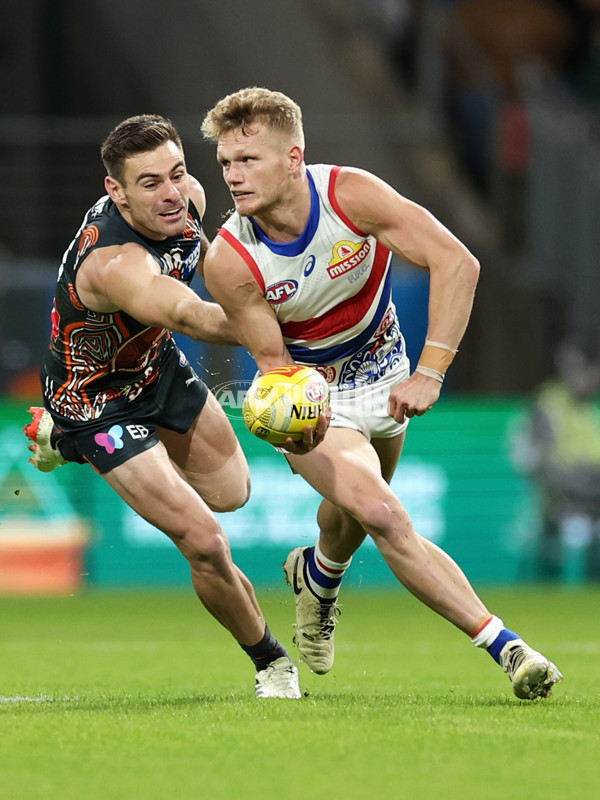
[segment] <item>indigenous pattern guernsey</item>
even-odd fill
[[[78,232],[65,253],[59,272],[55,299],[51,314],[52,329],[50,346],[42,367],[42,380],[45,399],[51,410],[64,418],[81,422],[96,419],[102,415],[112,400],[133,399],[156,380],[162,357],[172,346],[171,333],[165,329],[145,326],[124,312],[100,313],[84,307],[75,288],[76,272],[82,262],[94,249],[133,242],[146,249],[158,263],[162,273],[189,285],[201,255],[201,222],[196,208],[190,203],[186,228],[182,234],[158,241],[147,238],[127,224],[110,198],[102,198],[88,211]]]
[[[328,165],[307,166],[311,195],[311,212],[306,228],[297,240],[287,243],[277,243],[269,239],[251,217],[245,218],[234,212],[218,232],[244,258],[278,319],[286,346],[296,362],[319,369],[330,383],[344,389],[376,382],[404,356],[404,345],[391,295],[391,253],[373,237],[363,233],[347,218],[337,203],[335,191],[336,181],[340,168]]]

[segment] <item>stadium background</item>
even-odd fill
[[[50,300],[60,258],[86,210],[102,192],[103,171],[98,154],[99,142],[121,117],[153,111],[170,116],[181,131],[190,172],[201,179],[208,193],[207,234],[212,237],[229,202],[211,147],[200,140],[199,127],[204,113],[221,95],[246,85],[265,85],[289,93],[304,109],[308,161],[350,164],[374,171],[406,195],[428,207],[477,254],[483,267],[473,318],[441,400],[432,413],[412,423],[403,461],[394,484],[422,532],[454,555],[474,582],[511,583],[531,578],[531,555],[537,517],[535,489],[515,471],[510,455],[511,438],[530,391],[552,372],[552,350],[563,333],[577,324],[600,325],[596,309],[600,280],[596,263],[600,180],[594,99],[577,90],[566,55],[578,32],[565,1],[557,35],[540,47],[508,54],[500,68],[494,48],[472,36],[453,0],[307,0],[274,4],[263,0],[216,3],[171,1],[168,12],[156,1],[36,0],[10,5],[3,0],[0,42],[0,443],[0,592],[74,592],[81,586],[188,585],[187,567],[171,544],[129,511],[88,469],[69,467],[41,476],[29,466],[22,431],[28,404],[39,402],[38,365],[48,337]],[[273,586],[281,581],[279,564],[290,546],[314,541],[317,497],[285,468],[268,446],[254,441],[234,420],[251,465],[254,495],[246,508],[223,518],[238,563],[258,585]],[[426,329],[427,279],[419,271],[394,263],[395,298],[412,357],[419,353]],[[252,376],[251,359],[239,350],[180,342],[210,387]],[[347,581],[374,586],[392,581],[373,546],[364,545]],[[565,570],[564,581],[579,581],[581,553],[575,540]]]

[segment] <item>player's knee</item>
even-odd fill
[[[403,506],[397,498],[393,497],[375,495],[362,498],[357,504],[354,516],[364,529],[377,541],[377,539],[388,540],[393,537],[397,538],[399,532],[410,532],[412,528],[411,520]]]
[[[230,559],[230,549],[228,541],[223,531],[215,520],[214,525],[206,527],[200,532],[188,535],[182,548],[185,556],[193,568],[209,569],[217,567],[225,560]]]
[[[203,500],[212,511],[218,513],[233,511],[245,505],[250,495],[250,475],[248,466],[239,442],[236,451],[219,469],[211,473],[188,472],[186,477],[188,481]]]
[[[234,511],[242,507],[247,503],[250,496],[250,476],[246,475],[223,485],[215,492],[204,498],[206,503],[213,512],[222,513]]]

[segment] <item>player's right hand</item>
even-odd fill
[[[303,455],[312,451],[322,442],[329,427],[331,416],[331,408],[327,412],[320,414],[316,429],[309,425],[305,427],[302,441],[296,443],[293,439],[288,438],[282,447],[287,451],[295,455]]]

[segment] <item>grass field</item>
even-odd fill
[[[0,797],[4,800],[136,800],[210,800],[402,798],[421,800],[448,798],[583,800],[600,796],[600,636],[599,613],[600,589],[524,589],[520,591],[481,591],[483,598],[512,627],[555,660],[566,676],[549,700],[528,702],[513,697],[507,677],[486,653],[474,649],[468,639],[402,591],[384,594],[349,592],[344,595],[335,669],[321,678],[300,667],[305,698],[298,701],[258,701],[253,694],[253,669],[248,659],[189,592],[84,593],[67,599],[0,599]],[[291,648],[292,597],[264,590],[258,594],[273,631]]]

